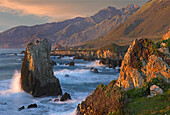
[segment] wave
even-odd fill
[[[15,70],[13,77],[11,81],[11,84],[9,81],[10,85],[9,89],[1,91],[0,94],[4,94],[15,93],[23,92],[22,88],[21,90],[21,86],[20,79],[21,75],[18,70]]]
[[[89,72],[89,70],[85,69],[74,69],[76,70],[62,69],[64,70],[55,71],[54,74],[57,75],[65,75],[66,74],[75,76],[80,75],[80,74]]]
[[[17,70],[15,70],[15,72],[13,76],[11,84],[11,88],[12,92],[17,93],[17,92],[21,92],[22,91],[21,86],[21,82],[20,81],[21,75],[19,71]]]

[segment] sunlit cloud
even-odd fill
[[[94,14],[98,11],[109,6],[113,6],[119,8],[125,7],[126,6],[130,3],[132,3],[140,5],[144,4],[144,3],[149,0],[0,0],[0,32],[9,28],[21,25],[27,25],[29,26],[51,22],[55,22],[62,21],[66,19],[70,19],[76,17],[85,17],[90,16]]]
[[[78,6],[73,4],[74,3],[65,3],[60,1],[56,2],[52,0],[47,1],[41,0],[7,0],[1,0],[0,4],[0,8],[1,12],[6,12],[17,13],[19,15],[33,15],[43,17],[43,16],[47,16],[51,18],[53,20],[57,19],[61,19],[72,18],[78,16],[85,16],[86,14],[87,13],[82,13],[81,9],[79,10],[77,10]]]

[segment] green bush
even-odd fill
[[[164,79],[160,77],[155,77],[157,78],[152,78],[149,82],[145,82],[143,86],[139,88],[137,88],[130,90],[127,91],[126,94],[129,98],[133,98],[132,99],[146,96],[150,95],[150,86],[155,85],[157,85],[165,91],[167,91],[169,87],[169,84],[165,82],[165,80]]]

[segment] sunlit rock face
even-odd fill
[[[163,35],[161,41],[166,40],[170,38],[170,28],[169,31]]]
[[[54,75],[53,72],[53,64],[50,58],[51,46],[48,42],[47,39],[42,40],[44,41],[37,41],[34,43],[32,43],[28,44],[26,49],[25,54],[22,65],[21,72],[21,86],[23,90],[29,93],[35,97],[46,96],[54,96],[61,95],[62,93],[62,92],[59,81]]]
[[[130,47],[125,55],[124,59],[122,62],[120,75],[118,80],[117,83],[118,86],[121,87],[126,90],[135,88],[140,87],[143,85],[144,81],[148,81],[152,78],[159,77],[161,77],[166,80],[165,81],[169,83],[170,75],[170,68],[168,64],[164,61],[164,54],[160,53],[156,47],[155,47],[153,42],[151,40],[143,38],[144,39],[136,39]]]

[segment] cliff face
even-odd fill
[[[137,87],[141,87],[143,85],[144,81],[148,81],[152,78],[158,77],[162,77],[167,82],[169,82],[170,76],[170,68],[166,62],[164,60],[164,54],[163,54],[160,52],[158,50],[154,45],[154,44],[151,40],[147,39],[136,39],[130,47],[125,55],[124,59],[122,62],[121,70],[119,78],[117,82],[117,85],[120,87],[124,88],[125,90],[132,89]]]
[[[158,48],[157,48],[155,43],[148,39],[142,38],[144,39],[136,39],[130,47],[124,57],[124,59],[122,62],[120,75],[118,80],[114,80],[110,82],[108,86],[102,84],[97,87],[94,92],[85,99],[82,103],[78,105],[77,110],[77,114],[80,115],[85,115],[83,114],[92,115],[104,115],[121,114],[121,115],[129,113],[130,114],[134,114],[130,110],[126,111],[125,110],[126,107],[129,102],[134,103],[136,102],[134,101],[131,102],[132,99],[141,98],[148,96],[150,93],[150,86],[155,85],[159,85],[167,91],[168,87],[170,87],[166,84],[169,83],[170,75],[170,68],[168,64],[164,61],[169,57],[163,53],[159,52]],[[140,106],[145,106],[141,104]],[[126,90],[130,90],[129,92]],[[136,109],[135,107],[132,109]],[[155,101],[154,104],[156,103]]]
[[[33,45],[33,43],[28,44],[27,48],[26,49],[24,59],[22,64],[21,73],[21,86],[23,90],[29,93],[35,97],[46,96],[54,96],[61,95],[62,93],[62,92],[59,81],[54,75],[53,72],[53,64],[50,58],[51,47],[47,40],[45,39],[42,41],[36,41]]]

